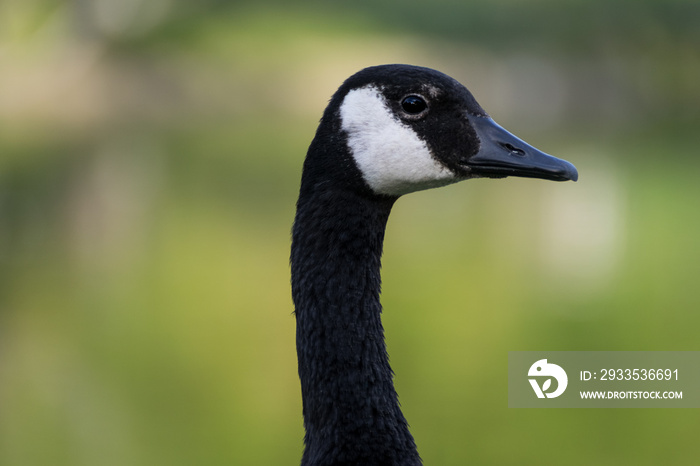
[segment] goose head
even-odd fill
[[[348,187],[384,196],[396,197],[412,192],[446,185],[471,178],[501,178],[509,176],[530,177],[557,181],[578,180],[577,169],[570,163],[547,154],[521,140],[497,124],[478,103],[469,90],[453,78],[431,69],[407,65],[383,65],[364,69],[347,79],[333,97],[324,114],[306,160],[305,176],[315,175],[315,179],[332,177],[335,184],[340,181]]]

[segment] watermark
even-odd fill
[[[508,406],[515,408],[624,408],[700,408],[700,352],[609,352],[603,351],[569,352],[552,351],[548,352],[509,352],[508,363]]]
[[[565,371],[559,365],[548,363],[546,358],[533,363],[528,372],[528,376],[533,377],[528,380],[538,398],[555,398],[561,395],[565,390],[568,384],[568,377]],[[556,380],[556,389],[551,392],[546,391],[552,386],[552,379]],[[537,378],[544,378],[541,386],[538,382]]]

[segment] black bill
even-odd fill
[[[578,173],[574,165],[566,161],[547,154],[537,149],[518,138],[500,126],[492,118],[468,114],[468,118],[480,141],[480,150],[467,160],[466,164],[474,175],[488,177],[501,177],[512,176],[538,178],[556,181],[577,181]]]

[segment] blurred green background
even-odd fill
[[[397,203],[388,227],[383,268],[384,321],[398,393],[426,465],[514,464],[697,465],[700,422],[696,409],[522,410],[507,408],[507,352],[518,350],[699,350],[700,272],[700,2],[677,0],[589,0],[357,1],[244,2],[165,0],[4,0],[0,5],[0,464],[4,466],[270,465],[299,464],[303,435],[288,264],[290,232],[303,158],[325,104],[342,80],[362,67],[384,63],[410,63],[439,69],[464,82],[497,121],[533,145],[576,164],[581,175],[579,183],[554,183],[528,179],[478,180],[407,196]]]

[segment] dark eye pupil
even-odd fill
[[[420,113],[426,109],[427,105],[425,101],[420,97],[416,96],[409,96],[404,98],[401,105],[402,105],[403,110],[410,114],[416,114]]]

